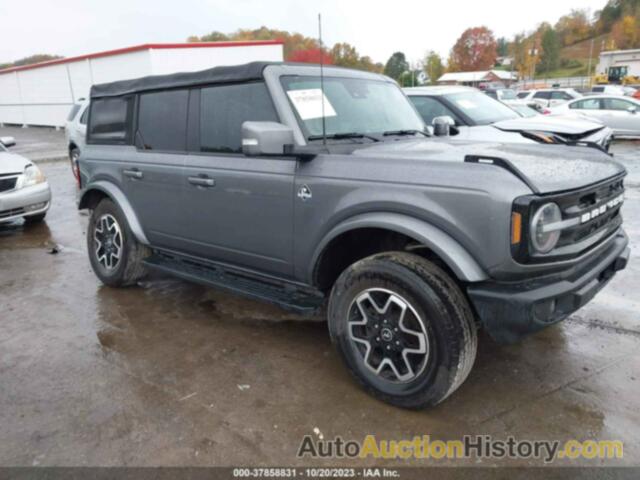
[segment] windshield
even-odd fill
[[[447,99],[464,114],[476,125],[488,125],[499,121],[519,118],[519,115],[506,105],[478,91],[467,91],[458,93],[447,95]]]
[[[503,89],[505,90],[501,90],[499,96],[501,100],[514,100],[518,97],[516,97],[516,93],[514,90],[508,89]]]
[[[387,82],[367,79],[331,77],[324,77],[324,102],[322,100],[320,78],[315,76],[285,76],[280,79],[284,89],[299,119],[307,137],[314,137],[322,135],[322,107],[324,103],[326,135],[357,134],[380,134],[393,131],[424,131],[425,127],[423,121],[397,85]]]

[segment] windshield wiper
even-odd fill
[[[425,132],[421,130],[413,129],[407,129],[403,130],[397,130],[385,131],[382,136],[395,136],[395,135],[399,136],[410,135],[421,134],[425,136],[425,137],[429,137],[430,135]]]
[[[327,134],[326,137],[327,139],[349,139],[366,138],[379,143],[380,139],[373,136],[362,133],[356,132],[347,132],[345,133],[341,133]],[[317,140],[321,140],[325,137],[322,135],[312,135],[306,138],[311,141]]]

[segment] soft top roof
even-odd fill
[[[142,91],[153,90],[218,83],[226,83],[259,80],[263,79],[263,71],[266,66],[276,64],[282,64],[282,62],[252,62],[243,65],[227,66],[221,66],[195,72],[186,72],[164,75],[158,75],[95,85],[91,87],[91,98],[109,97],[130,94]]]

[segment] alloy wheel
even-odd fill
[[[120,227],[114,216],[110,214],[104,214],[97,220],[94,231],[95,249],[95,254],[98,261],[106,270],[112,270],[116,268],[120,261],[123,248],[123,240]]]
[[[366,368],[381,378],[393,383],[404,383],[412,381],[424,371],[429,359],[429,340],[424,321],[409,302],[400,295],[390,290],[379,288],[370,288],[358,294],[350,306],[348,312],[348,335],[352,347],[357,353]]]

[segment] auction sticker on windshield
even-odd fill
[[[304,89],[302,90],[291,90],[286,93],[288,94],[302,120],[307,120],[316,118],[320,118],[323,116],[322,107],[322,102],[324,102],[324,117],[332,117],[337,115],[333,107],[325,95],[323,94],[321,89]]]

